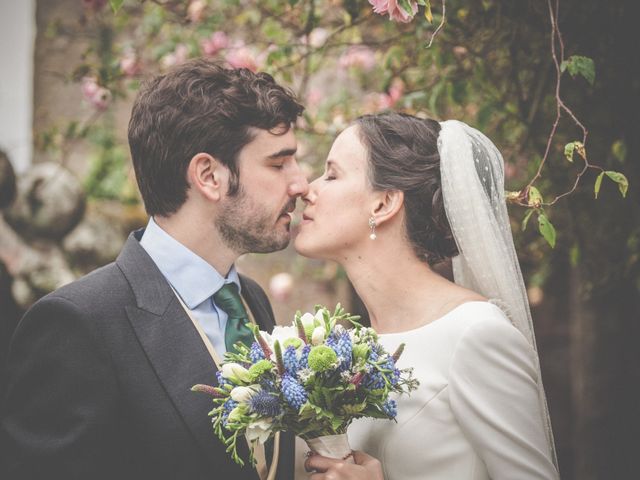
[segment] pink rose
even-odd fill
[[[375,13],[383,15],[383,14],[387,13],[389,0],[368,0],[371,5],[373,6],[373,10]]]
[[[210,56],[214,56],[221,50],[227,48],[229,44],[229,40],[227,36],[224,32],[220,31],[216,31],[207,39],[201,42],[201,47],[204,55]]]
[[[388,13],[390,19],[396,21],[404,23],[410,22],[418,11],[418,7],[416,1],[410,1],[412,13],[410,14],[404,11],[398,4],[398,0],[368,0],[373,7],[374,12],[382,15]]]

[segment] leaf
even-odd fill
[[[425,12],[424,14],[426,19],[430,24],[433,23],[433,17],[431,9],[430,0],[426,0],[425,3]]]
[[[411,2],[410,0],[399,0],[398,2],[398,6],[406,13],[412,17],[414,15],[412,7]]]
[[[528,209],[528,211],[526,212],[522,222],[522,231],[525,231],[527,227],[529,219],[535,210],[533,209]]]
[[[602,180],[604,176],[605,172],[604,171],[600,173],[596,179],[594,187],[595,198],[597,199],[601,186]]]
[[[576,75],[581,75],[593,86],[595,79],[595,65],[592,59],[584,56],[574,55],[567,60],[563,61],[560,68],[563,73],[566,69],[574,79]]]
[[[573,155],[575,148],[575,142],[571,142],[567,144],[566,143],[564,150],[564,154],[567,159],[569,162],[573,162]]]
[[[629,184],[626,176],[621,173],[614,171],[606,171],[605,174],[611,179],[618,184],[618,187],[623,197],[626,197],[626,192],[627,194]]]
[[[571,248],[569,252],[569,257],[571,266],[575,267],[579,264],[580,260],[580,249],[577,243],[576,242]]]
[[[552,248],[555,248],[556,240],[556,231],[554,227],[548,219],[545,214],[541,213],[538,216],[539,231]]]
[[[627,152],[626,143],[622,140],[618,140],[613,143],[611,149],[612,153],[615,158],[621,163],[625,162]]]
[[[535,208],[539,208],[543,202],[543,198],[539,190],[535,187],[531,186],[529,189],[528,196],[528,204],[533,207]]]
[[[124,0],[110,0],[109,2],[114,14],[117,14],[124,2]]]

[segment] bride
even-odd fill
[[[312,479],[362,479],[384,478],[388,480],[439,479],[551,479],[558,477],[553,441],[528,304],[510,230],[503,192],[503,159],[494,145],[480,132],[459,121],[438,122],[397,113],[363,116],[338,136],[329,153],[324,174],[310,185],[300,231],[294,244],[301,255],[335,261],[342,265],[367,309],[371,322],[387,351],[394,351],[401,342],[407,344],[398,367],[413,367],[421,386],[408,397],[399,397],[396,422],[361,418],[350,426],[348,433],[356,464],[314,455],[305,462]],[[450,258],[453,264],[455,284],[433,271],[432,265]]]

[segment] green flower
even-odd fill
[[[272,362],[264,359],[259,361],[250,367],[248,371],[250,379],[250,381],[254,381],[263,375],[263,374],[272,370],[273,366]]]
[[[356,361],[361,360],[363,361],[367,359],[369,351],[369,345],[365,343],[358,343],[353,345],[352,349],[354,358]]]
[[[324,372],[334,367],[337,363],[337,356],[334,350],[324,344],[311,348],[308,359],[308,364],[311,369],[316,372]]]
[[[288,346],[292,346],[297,349],[301,347],[303,343],[301,339],[297,337],[289,337],[284,340],[282,345],[285,350]]]

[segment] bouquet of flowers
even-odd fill
[[[255,341],[250,348],[236,343],[237,353],[227,353],[222,368],[217,372],[218,386],[196,385],[191,390],[211,394],[215,407],[209,414],[212,418],[214,432],[227,446],[227,450],[238,464],[245,465],[237,452],[238,436],[244,434],[251,444],[250,462],[254,463],[253,450],[256,442],[263,443],[277,431],[290,431],[306,440],[311,449],[328,456],[342,457],[341,451],[350,454],[351,450],[346,442],[346,430],[353,420],[362,417],[395,419],[397,412],[396,401],[390,398],[391,393],[407,393],[417,388],[418,382],[412,376],[412,369],[397,369],[396,364],[404,345],[391,355],[378,343],[376,331],[360,324],[338,304],[333,313],[323,306],[316,306],[315,314],[297,312],[292,326],[276,326],[270,335],[254,326]],[[339,323],[350,322],[354,328],[346,329]]]

